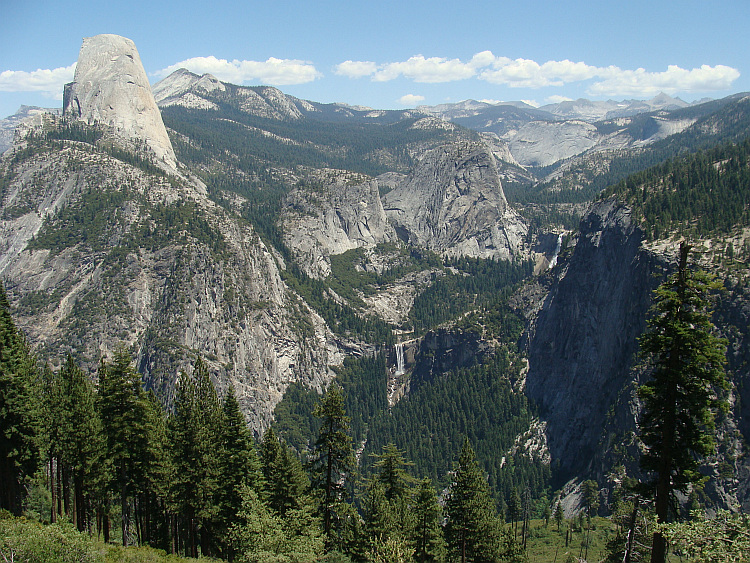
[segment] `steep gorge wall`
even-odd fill
[[[553,459],[558,460],[562,474],[566,478],[591,469],[607,412],[616,400],[618,394],[630,381],[632,364],[638,348],[637,339],[644,329],[653,289],[658,285],[664,266],[662,259],[642,248],[642,233],[632,222],[629,208],[613,200],[596,204],[581,223],[580,234],[573,254],[550,274],[555,277],[536,317],[525,337],[529,362],[526,384],[527,395],[538,405],[540,417],[547,422],[549,445]]]

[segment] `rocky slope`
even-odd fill
[[[629,378],[633,355],[637,350],[637,338],[643,330],[652,292],[659,280],[655,276],[664,262],[641,248],[642,234],[632,220],[629,209],[614,201],[607,201],[594,207],[582,222],[575,249],[571,256],[548,275],[553,278],[548,290],[538,295],[542,298],[527,334],[529,369],[526,379],[526,393],[539,405],[541,419],[548,421],[550,447],[553,458],[560,461],[562,471],[568,475],[589,470],[600,436],[606,413]]]
[[[68,90],[68,114],[93,124],[88,130],[112,133],[125,142],[115,151],[92,135],[71,134],[70,123],[50,115],[24,126],[25,138],[0,163],[3,182],[0,225],[0,271],[18,322],[42,357],[54,362],[68,352],[93,372],[100,358],[122,344],[132,351],[147,382],[170,401],[178,372],[190,369],[197,355],[205,357],[220,391],[232,384],[253,428],[263,430],[289,382],[300,381],[319,390],[334,376],[328,366],[342,362],[342,353],[323,320],[281,281],[282,259],[262,242],[249,223],[209,199],[202,183],[160,171],[154,162],[171,169],[169,145],[160,144],[160,133],[166,134],[153,99],[138,77],[139,62],[132,42],[111,35],[84,40],[76,82]],[[134,153],[126,150],[152,141],[151,150]]]
[[[91,370],[119,344],[131,349],[147,382],[170,400],[178,371],[190,369],[198,353],[208,361],[219,390],[232,383],[253,428],[260,430],[268,423],[272,411],[288,384],[295,380],[320,389],[333,375],[327,365],[342,361],[336,344],[324,323],[281,281],[278,257],[266,248],[248,224],[217,206],[192,184],[148,173],[78,142],[62,141],[50,146],[37,147],[35,157],[3,165],[11,180],[3,195],[0,270],[19,323],[42,356],[54,361],[68,351]]]
[[[16,113],[3,119],[0,119],[0,156],[13,145],[16,130],[23,122],[45,114],[59,115],[62,111],[58,108],[44,108],[22,105]]]
[[[292,250],[301,268],[310,276],[324,278],[330,274],[330,256],[360,247],[371,248],[379,243],[396,241],[396,232],[387,220],[380,197],[378,181],[362,175],[332,170],[321,170],[306,181],[304,185],[293,190],[286,198],[281,218],[282,228],[287,246]]]

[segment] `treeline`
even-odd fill
[[[319,423],[304,467],[295,452],[270,429],[256,445],[231,388],[219,398],[204,362],[198,357],[191,374],[180,374],[172,412],[165,411],[153,393],[145,390],[126,350],[118,350],[111,361],[102,360],[93,378],[83,372],[69,355],[58,370],[39,369],[21,333],[15,328],[3,293],[0,311],[0,420],[3,430],[0,446],[1,509],[51,522],[70,520],[78,530],[126,545],[147,545],[187,556],[211,556],[233,561],[440,561],[469,554],[474,561],[521,561],[522,552],[497,512],[469,441],[465,439],[444,509],[429,478],[418,481],[407,470],[411,465],[396,446],[387,443],[375,457],[374,470],[368,480],[357,482],[350,424],[342,389],[333,384],[312,410]]]
[[[436,276],[432,284],[416,297],[412,309],[409,314],[409,319],[416,334],[422,334],[426,331],[473,309],[496,309],[501,306],[507,298],[513,286],[533,274],[533,263],[529,261],[509,261],[462,257],[445,261],[446,273],[442,276]]]
[[[522,361],[502,347],[483,364],[457,370],[429,379],[425,376],[413,375],[410,394],[391,407],[388,402],[387,369],[384,355],[347,359],[337,373],[337,380],[344,392],[346,409],[351,418],[351,436],[361,448],[359,470],[366,478],[377,470],[373,461],[386,445],[395,444],[411,462],[415,475],[429,477],[440,489],[450,485],[453,463],[464,437],[468,437],[476,452],[478,462],[487,476],[491,495],[499,510],[511,504],[513,497],[527,491],[534,502],[533,515],[540,516],[547,497],[551,477],[548,463],[513,451],[516,438],[528,432],[527,438],[533,438],[533,410],[525,396],[513,390],[513,383],[520,375]],[[311,438],[319,430],[319,421],[312,415],[318,396],[316,392],[299,384],[292,384],[275,410],[273,427],[295,450],[304,454],[312,449]],[[421,360],[429,363],[430,357]]]
[[[259,117],[222,103],[220,111],[188,109],[175,106],[162,109],[162,115],[166,126],[190,138],[192,142],[179,144],[178,153],[181,160],[207,164],[213,159],[228,154],[234,155],[238,169],[249,170],[260,164],[293,168],[298,165],[352,170],[374,176],[393,170],[407,171],[413,163],[406,144],[433,140],[444,133],[411,128],[416,119],[407,119],[391,125],[356,123],[330,122],[304,118],[288,121]]]
[[[644,229],[651,240],[665,236],[678,227],[683,234],[702,236],[713,234],[727,234],[736,228],[750,225],[750,194],[747,189],[750,184],[750,138],[738,144],[729,143],[709,150],[667,161],[659,165],[629,177],[603,193],[602,197],[617,195],[633,206],[638,218],[642,219]]]

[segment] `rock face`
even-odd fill
[[[541,419],[548,423],[549,445],[553,459],[559,460],[562,474],[568,476],[589,470],[604,426],[606,413],[629,380],[633,357],[638,348],[637,337],[642,333],[653,290],[660,281],[653,274],[662,272],[662,261],[641,246],[642,232],[632,223],[629,208],[610,200],[595,205],[581,223],[579,239],[570,260],[552,273],[559,277],[552,283],[528,335],[529,369],[526,380],[526,393],[539,406]]]
[[[518,162],[525,166],[547,166],[585,152],[595,146],[601,137],[594,125],[581,121],[550,122],[540,121],[535,121],[525,125],[519,130],[504,137],[510,143],[510,151]]]
[[[129,39],[115,35],[104,34],[84,39],[79,55],[74,82],[65,86],[63,107],[65,113],[90,124],[97,122],[112,127],[119,136],[137,143],[145,142],[160,163],[173,171],[176,167],[175,154],[154,99],[147,76],[134,43]]]
[[[198,76],[184,69],[179,69],[153,86],[152,90],[156,103],[161,107],[176,105],[188,108],[205,109],[216,109],[216,104],[204,98],[201,94],[226,91],[226,86],[216,78],[209,74]]]
[[[181,371],[190,373],[197,354],[203,357],[220,392],[232,384],[251,426],[260,433],[270,422],[273,409],[290,383],[299,382],[321,390],[334,375],[328,366],[342,362],[342,354],[326,325],[281,279],[278,256],[266,247],[248,223],[216,204],[186,180],[147,173],[87,144],[67,140],[38,145],[33,155],[1,162],[0,172],[10,179],[0,201],[0,271],[17,321],[39,354],[53,363],[69,351],[81,365],[93,374],[101,356],[107,357],[120,344],[132,351],[144,378],[167,402],[173,397],[175,380]],[[56,125],[50,116],[42,126],[49,130]]]
[[[342,253],[358,247],[372,247],[379,243],[397,240],[395,232],[388,222],[379,196],[378,181],[358,174],[330,170],[323,171],[303,187],[297,188],[287,196],[282,217],[283,231],[287,246],[294,251],[298,263],[309,276],[325,278],[330,272],[329,256]]]
[[[519,254],[527,228],[523,221],[509,206],[502,190],[494,156],[486,144],[461,141],[441,146],[426,153],[414,171],[405,182],[384,196],[383,200],[386,213],[401,239],[409,243],[427,248],[447,256],[493,257],[506,259]]]
[[[230,99],[240,110],[259,117],[277,120],[296,120],[301,118],[308,112],[317,112],[315,104],[287,95],[276,88],[267,86],[244,87],[226,84],[209,74],[199,76],[185,69],[179,69],[154,85],[153,90],[155,99],[159,107],[179,106],[194,109],[218,109],[218,102]]]

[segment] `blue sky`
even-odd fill
[[[199,74],[208,71],[225,81],[246,85],[271,84],[296,97],[322,102],[340,102],[386,109],[431,105],[470,99],[499,101],[526,100],[539,105],[564,99],[648,99],[662,91],[689,101],[706,97],[718,98],[750,89],[750,2],[746,0],[700,1],[633,0],[584,2],[527,0],[461,1],[288,1],[183,0],[179,1],[0,0],[0,118],[14,113],[21,104],[60,107],[62,84],[71,80],[83,37],[110,32],[133,39],[152,83],[182,65]]]

